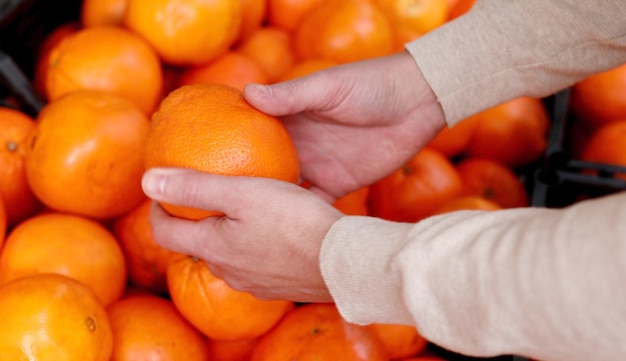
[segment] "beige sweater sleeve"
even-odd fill
[[[412,54],[441,103],[449,126],[471,115],[512,98],[524,95],[539,97],[550,95],[593,73],[611,68],[626,62],[626,0],[479,0],[470,12],[406,45],[406,49]]]
[[[414,324],[431,341],[453,351],[478,356],[517,354],[547,361],[621,360],[626,353],[626,196],[626,192],[596,200],[581,202],[564,209],[523,208],[492,212],[466,211],[433,217],[415,224],[389,222],[369,217],[344,217],[335,224],[325,238],[320,259],[323,276],[342,314],[347,320],[358,323],[385,322]],[[588,75],[626,62],[626,0],[480,0],[470,13],[406,45],[442,104],[449,126],[477,112],[518,96],[546,96]]]
[[[427,339],[452,351],[474,356],[493,356],[503,354],[516,354],[546,361],[622,360],[626,351],[626,192],[615,195],[577,203],[565,209],[522,208],[499,211],[462,211],[432,217],[415,224],[389,222],[369,217],[343,217],[332,227],[322,246],[321,259],[322,273],[340,311],[348,321],[363,324],[375,322],[414,324]]]

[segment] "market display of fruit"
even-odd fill
[[[162,248],[153,240],[148,216],[150,203],[141,190],[140,180],[146,164],[200,167],[195,148],[221,147],[225,158],[215,168],[199,170],[264,176],[298,182],[298,166],[292,143],[277,120],[236,103],[243,86],[249,82],[270,83],[294,78],[336,65],[401,52],[402,45],[468,12],[475,0],[426,0],[419,14],[401,0],[218,0],[207,2],[179,0],[88,0],[48,1],[12,1],[0,9],[0,172],[0,360],[19,359],[28,338],[32,360],[171,360],[254,361],[320,357],[327,360],[462,361],[476,360],[432,345],[414,327],[382,324],[356,326],[342,320],[333,304],[298,304],[288,301],[261,301],[247,293],[236,291],[211,273],[203,261]],[[394,221],[416,222],[433,215],[467,209],[494,210],[519,207],[557,207],[626,189],[626,65],[589,78],[546,99],[517,98],[471,117],[452,128],[446,128],[408,163],[379,181],[336,200],[333,206],[348,215],[370,215]],[[226,123],[210,128],[212,143],[186,133],[187,126],[168,123],[168,119],[196,121],[195,117],[208,111],[237,120],[238,132],[244,131],[259,168],[243,170],[232,165],[241,150]],[[193,112],[185,101],[209,96],[229,106],[222,108],[209,102],[196,104]],[[492,360],[521,361],[523,356],[501,356]],[[192,209],[178,209],[185,218],[197,218]],[[251,126],[250,118],[263,119],[264,128]],[[148,129],[158,121],[161,133]]]

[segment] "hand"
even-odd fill
[[[445,126],[445,118],[435,95],[423,77],[412,57],[406,51],[395,55],[337,66],[300,78],[267,86],[251,84],[244,89],[244,96],[249,103],[263,112],[280,117],[285,123],[296,144],[302,166],[301,171],[302,178],[312,183],[311,190],[331,201],[363,186],[369,185],[400,167],[416,153]]]
[[[223,279],[234,289],[249,292],[261,299],[287,299],[302,302],[330,302],[331,298],[321,275],[319,264],[319,254],[322,241],[332,224],[343,215],[319,196],[297,185],[267,178],[223,176],[176,168],[148,170],[143,179],[144,192],[152,199],[169,203],[223,212],[225,216],[208,218],[200,221],[191,221],[169,216],[155,201],[151,214],[151,221],[156,242],[162,246],[177,252],[195,256],[205,261],[213,274]]]

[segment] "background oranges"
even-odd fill
[[[135,208],[121,216],[113,220],[111,227],[123,252],[128,273],[128,282],[141,289],[149,292],[162,295],[167,294],[166,270],[169,259],[173,253],[169,250],[158,245],[154,239],[150,221],[151,200],[146,199]]]
[[[177,0],[128,0],[123,22],[126,27],[143,38],[154,47],[162,60],[167,64],[180,65],[198,65],[211,60],[226,51],[237,40],[241,30],[242,16],[242,5],[240,0],[191,1]]]
[[[107,312],[111,325],[113,336],[115,340],[111,360],[116,361],[144,359],[145,360],[173,360],[204,361],[208,360],[208,347],[206,338],[184,318],[180,314],[172,303],[164,298],[148,294],[126,297],[108,306]]]
[[[206,343],[211,360],[239,361],[300,352],[331,354],[333,359],[348,359],[355,344],[372,351],[370,357],[435,360],[415,329],[381,326],[369,327],[369,332],[340,323],[336,314],[295,304],[275,312],[271,322],[250,317],[249,305],[258,302],[247,297],[207,298],[206,276],[213,288],[230,294],[231,290],[209,274],[201,262],[163,249],[153,241],[149,224],[150,201],[141,194],[138,178],[147,163],[142,150],[131,146],[119,148],[121,140],[146,141],[152,117],[163,99],[169,97],[156,121],[166,114],[173,121],[200,116],[206,107],[231,109],[217,115],[218,127],[207,132],[208,138],[225,139],[238,128],[237,137],[253,137],[258,132],[240,120],[261,115],[231,108],[242,101],[228,102],[231,91],[218,91],[219,95],[168,94],[190,83],[229,84],[239,90],[248,82],[266,83],[291,79],[342,63],[402,51],[405,43],[441,26],[444,12],[448,22],[472,8],[474,0],[422,0],[413,2],[372,0],[220,0],[209,3],[178,0],[84,0],[50,33],[33,54],[34,69],[26,69],[39,93],[53,109],[58,103],[76,99],[49,121],[51,111],[43,111],[36,120],[18,109],[0,108],[0,195],[7,215],[0,214],[0,241],[6,237],[0,264],[8,264],[6,274],[30,280],[28,286],[0,288],[0,319],[13,325],[0,335],[1,348],[9,350],[32,332],[21,329],[35,315],[48,314],[50,321],[45,327],[52,340],[63,336],[74,318],[60,319],[51,311],[39,311],[21,292],[37,293],[38,301],[49,297],[48,282],[32,280],[64,263],[66,277],[109,297],[72,292],[53,307],[72,315],[89,308],[95,316],[102,312],[90,303],[96,296],[106,300],[117,336],[111,341],[105,333],[96,338],[74,337],[71,356],[108,359],[112,341],[118,359],[127,356],[133,347],[141,348],[144,355],[158,349],[156,329],[172,344],[199,351],[185,356],[173,351],[177,358],[207,357],[197,335]],[[345,214],[420,217],[465,209],[488,210],[527,205],[525,190],[520,188],[523,172],[541,159],[545,147],[547,123],[541,99],[527,99],[491,109],[440,133],[428,148],[440,152],[430,171],[417,174],[404,166],[388,176],[404,180],[399,182],[382,181],[342,197],[333,204]],[[582,134],[577,153],[593,161],[621,162],[621,130],[600,130],[601,123],[625,120],[620,107],[621,72],[617,69],[580,82],[572,89],[571,110]],[[205,149],[205,140],[188,138],[185,122],[171,131],[174,137],[159,138],[181,162],[173,164],[194,167],[185,148]],[[262,158],[275,163],[274,153],[291,154],[282,174],[269,170],[269,175],[297,182],[297,160],[287,139],[278,137]],[[87,232],[83,226],[74,225],[89,241],[76,241],[74,232],[51,230],[50,218],[58,227],[71,218],[86,222],[99,232]],[[298,338],[300,327],[291,320],[291,316],[310,325],[310,315],[317,314],[328,332]],[[453,185],[440,193],[422,194],[403,186],[430,183]],[[129,106],[74,94],[90,90],[125,99]],[[170,270],[167,284],[167,267],[174,257],[189,273]],[[223,148],[234,153],[242,148],[236,143],[223,142]],[[218,306],[220,314],[206,312],[209,298]],[[359,336],[347,341],[338,326]],[[7,96],[2,104],[20,107],[16,99]],[[384,357],[372,336],[383,343]],[[101,262],[88,262],[96,252]],[[233,164],[232,154],[228,153],[225,164]],[[186,102],[194,104],[195,111],[183,107]],[[388,197],[397,197],[395,202],[380,201]],[[211,320],[213,328],[199,328]],[[61,358],[55,353],[45,354],[56,360]],[[17,274],[28,267],[35,271]],[[94,103],[103,105],[86,111]],[[86,271],[92,278],[78,276]],[[171,165],[168,160],[156,165]]]
[[[213,339],[228,341],[256,338],[266,333],[293,308],[293,302],[284,300],[260,300],[246,292],[237,291],[229,287],[224,280],[213,276],[204,262],[193,257],[184,255],[177,255],[171,258],[167,271],[167,279],[170,296],[180,312],[196,327],[206,336]]]
[[[221,84],[233,87],[242,90],[246,84],[253,82],[263,84],[270,82],[267,74],[259,64],[247,55],[238,51],[228,51],[228,52],[205,64],[193,67],[188,67],[180,72],[177,83],[177,87],[194,84]]]
[[[53,212],[47,212],[28,219],[15,227],[7,238],[0,259],[0,284],[5,284],[13,280],[41,273],[54,273],[63,275],[79,281],[91,289],[103,304],[107,305],[121,297],[126,286],[126,272],[125,259],[117,241],[110,231],[101,224],[84,217]]]
[[[301,23],[295,28],[294,41],[294,49],[296,56],[299,60],[323,58],[342,63],[356,61],[391,54],[394,50],[394,34],[391,21],[379,8],[369,1],[353,0],[329,0],[321,3],[304,16]]]
[[[341,317],[333,304],[317,303],[307,304],[296,308],[284,317],[275,327],[260,338],[252,354],[251,361],[290,360],[300,359],[305,360],[359,360],[378,361],[389,360],[383,343],[366,327],[348,323]]]
[[[83,90],[70,93],[47,104],[38,117],[35,129],[29,134],[28,147],[25,156],[25,164],[27,180],[34,194],[51,209],[70,212],[100,219],[116,217],[129,211],[145,198],[140,184],[143,171],[143,156],[149,124],[148,118],[133,103],[111,93]]]
[[[71,92],[82,89],[103,91],[123,97],[132,102],[147,115],[151,114],[160,99],[163,82],[162,68],[157,55],[147,42],[136,34],[123,28],[112,26],[85,27],[66,37],[51,49],[47,61],[47,71],[45,85],[47,97],[51,101]]]
[[[38,208],[39,203],[28,183],[25,168],[25,158],[28,146],[28,136],[36,128],[34,119],[22,112],[15,109],[0,107],[0,143],[0,197],[3,201],[8,225],[14,225],[35,213]]]
[[[113,345],[113,338],[109,319],[104,308],[90,289],[79,282],[65,276],[52,274],[41,274],[34,276],[20,279],[0,287],[0,317],[3,321],[3,329],[0,335],[0,347],[2,351],[1,360],[13,360],[34,359],[40,361],[56,361],[60,360],[75,361],[87,359],[97,361],[110,361]],[[24,342],[28,342],[28,347],[24,347]]]

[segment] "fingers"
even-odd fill
[[[308,110],[321,110],[330,108],[335,101],[337,93],[334,89],[339,82],[334,82],[328,81],[328,70],[322,70],[322,71],[300,78],[268,85],[264,85],[253,83],[246,85],[243,91],[244,98],[252,105],[263,112],[275,116],[282,116],[294,114]]]
[[[148,197],[161,202],[213,211],[220,211],[230,215],[236,213],[237,205],[242,201],[235,201],[234,197],[247,194],[244,189],[242,193],[237,191],[238,183],[233,177],[215,175],[183,168],[152,168],[145,173],[142,179],[142,187],[144,192]]]
[[[220,212],[232,219],[239,219],[252,212],[255,207],[264,207],[276,200],[276,194],[284,195],[287,190],[297,186],[290,183],[262,177],[217,175],[183,168],[151,168],[144,175],[142,179],[143,191],[149,198],[170,204]]]
[[[178,253],[195,256],[204,259],[204,254],[199,254],[199,250],[204,250],[207,246],[196,240],[204,240],[206,237],[204,227],[195,226],[195,222],[170,216],[157,202],[153,202],[151,207],[150,216],[154,238],[155,242],[163,247]]]

